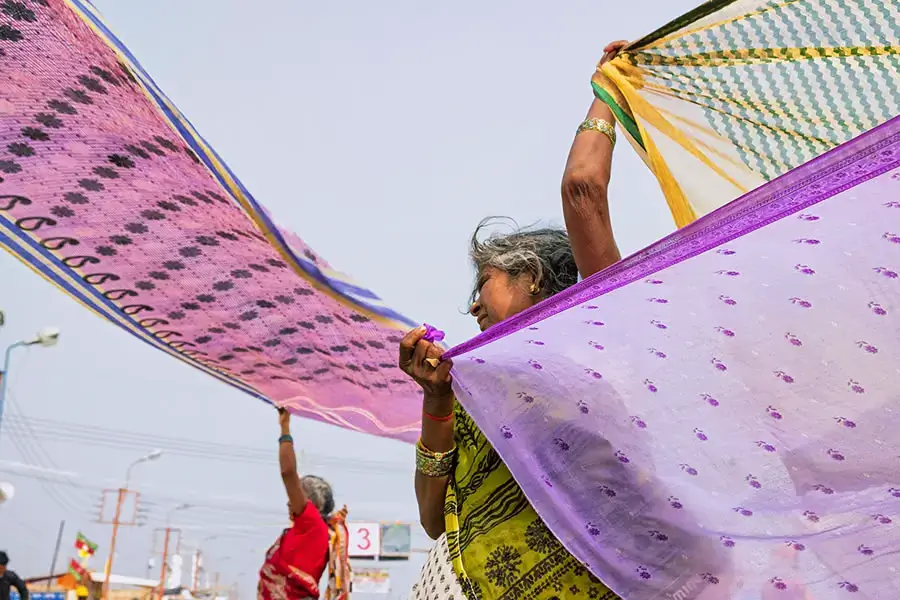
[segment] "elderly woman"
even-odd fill
[[[268,551],[259,575],[258,600],[298,600],[308,598],[320,598],[319,583],[327,565],[329,569],[329,583],[326,598],[345,599],[349,590],[348,566],[346,560],[346,528],[343,523],[346,513],[346,507],[334,514],[335,503],[331,486],[322,478],[311,475],[301,477],[297,468],[296,455],[290,430],[290,413],[283,409],[278,410],[281,434],[278,440],[281,476],[287,495],[291,527],[285,530]]]
[[[591,600],[612,600],[618,597],[587,571],[548,531],[498,455],[455,398],[451,385],[451,361],[440,362],[441,349],[427,341],[425,326],[408,333],[400,343],[400,367],[424,389],[423,424],[417,451],[416,492],[422,526],[437,543],[410,598],[414,600],[447,600],[464,596],[470,600],[517,599],[540,600],[579,598]],[[611,229],[606,193],[615,138],[611,110],[596,99],[577,131],[569,156],[562,184],[563,209],[567,232],[553,229],[524,230],[481,240],[478,229],[473,237],[470,254],[478,276],[470,312],[483,331],[576,283],[578,276],[588,277],[620,259]],[[605,60],[615,54],[626,43],[618,42],[607,46]]]

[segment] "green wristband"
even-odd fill
[[[293,444],[293,439],[291,435],[289,434],[284,434],[286,435],[281,435],[278,439],[279,444],[284,443],[289,443]]]

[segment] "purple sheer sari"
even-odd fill
[[[630,600],[780,598],[784,599],[900,598],[900,394],[900,117],[760,188],[593,277],[450,351],[458,396],[505,461],[538,512],[566,547],[617,593]]]

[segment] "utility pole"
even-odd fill
[[[162,554],[162,561],[159,584],[158,595],[159,600],[163,599],[165,592],[165,581],[167,570],[169,555],[169,551],[170,541],[173,534],[178,535],[179,542],[176,546],[176,553],[178,547],[180,544],[180,530],[167,526],[165,529],[157,529],[157,531],[164,531],[164,538]]]
[[[193,568],[193,576],[192,580],[191,593],[194,597],[196,594],[199,582],[199,577],[201,566],[201,551],[198,546],[195,551],[194,561]]]
[[[116,490],[109,489],[104,490],[100,508],[99,523],[112,525],[112,532],[110,544],[109,557],[106,564],[102,596],[103,600],[108,600],[109,595],[110,581],[118,533],[120,526],[136,526],[137,508],[140,493],[123,487]],[[107,498],[116,493],[116,505],[112,521],[104,520],[104,509]],[[130,496],[134,496],[134,510],[131,518],[123,521],[122,515],[123,507]]]
[[[58,534],[52,559],[49,573],[50,577],[47,582],[47,591],[51,591],[51,586],[55,570],[65,526],[65,520],[62,520],[59,527]]]

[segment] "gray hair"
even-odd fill
[[[489,217],[481,220],[472,237],[469,253],[476,269],[476,278],[489,266],[502,271],[512,277],[517,277],[527,273],[531,274],[538,289],[547,296],[552,296],[575,284],[578,279],[578,271],[569,239],[565,230],[556,228],[521,228],[511,219]],[[496,225],[501,221],[507,221],[513,229],[512,233],[503,234],[495,232],[483,237],[483,231]],[[479,290],[474,288],[471,297],[472,302],[477,297]]]
[[[334,510],[335,506],[333,491],[329,483],[320,477],[313,475],[307,475],[302,477],[301,481],[304,491],[309,499],[316,507],[324,519],[328,518]]]

